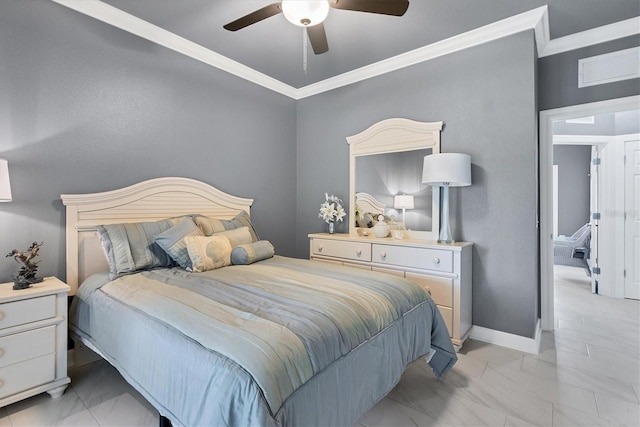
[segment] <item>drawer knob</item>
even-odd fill
[[[362,250],[358,249],[356,252],[357,257],[358,256],[361,256],[362,252]]]
[[[387,252],[382,252],[380,255],[382,259],[386,259],[387,254],[385,253]]]
[[[323,246],[319,246],[318,248],[318,252],[322,252],[323,250]]]
[[[434,257],[433,261],[436,265],[440,264],[440,259],[438,257]]]

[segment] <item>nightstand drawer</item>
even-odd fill
[[[24,324],[55,317],[56,313],[55,295],[49,295],[40,297],[5,303],[0,305],[0,329],[8,328],[14,326]]]
[[[52,325],[47,327],[14,334],[0,338],[0,368],[6,367],[13,364],[55,352],[55,326]]]
[[[420,274],[406,272],[406,278],[420,285],[423,289],[428,290],[436,304],[449,307],[453,307],[453,279]]]
[[[372,261],[375,262],[415,268],[427,269],[436,271],[449,272],[453,272],[453,255],[451,251],[435,249],[407,247],[389,245],[373,244],[372,253]]]
[[[55,355],[53,353],[6,367],[0,368],[0,399],[33,387],[47,383],[54,380],[55,374]]]
[[[312,242],[312,254],[318,256],[327,256],[355,260],[371,262],[371,246],[369,243],[353,242],[340,241],[325,239],[314,239]]]
[[[439,308],[440,313],[442,316],[450,336],[453,336],[453,311],[451,308],[438,305],[437,306],[438,310]]]

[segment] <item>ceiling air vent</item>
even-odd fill
[[[640,47],[637,47],[578,60],[578,88],[636,78],[640,78]]]

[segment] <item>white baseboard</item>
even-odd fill
[[[527,338],[522,336],[473,325],[471,331],[470,338],[492,344],[498,345],[512,349],[533,354],[539,354],[540,349],[542,329],[540,319],[537,320],[535,331],[535,338]]]

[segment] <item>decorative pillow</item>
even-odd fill
[[[236,215],[233,219],[227,220],[202,216],[200,215],[195,217],[196,224],[201,228],[205,236],[210,236],[216,233],[243,227],[247,226],[253,242],[258,241],[259,240],[256,232],[250,220],[249,214],[244,210]]]
[[[177,263],[186,270],[191,271],[192,266],[184,239],[187,236],[204,236],[199,227],[190,218],[184,220],[176,225],[161,233],[155,236],[155,242]],[[249,235],[247,230],[247,236]]]
[[[172,227],[185,217],[180,217],[152,222],[113,224],[98,226],[97,230],[107,257],[110,269],[110,276],[112,280],[121,275],[132,273],[136,271],[159,267],[170,267],[175,265],[173,260],[154,240],[155,236]]]
[[[274,256],[274,247],[268,240],[262,240],[252,243],[246,244],[242,244],[234,248],[231,253],[231,262],[235,265],[247,265],[259,261],[270,258]]]
[[[229,230],[221,232],[215,233],[214,232],[214,236],[223,236],[229,239],[232,249],[239,245],[244,244],[252,243],[253,240],[248,227],[244,226],[233,230]]]
[[[228,237],[213,235],[215,236],[186,236],[185,240],[190,260],[191,260],[193,272],[202,272],[223,267],[231,264],[230,256],[232,249]]]

